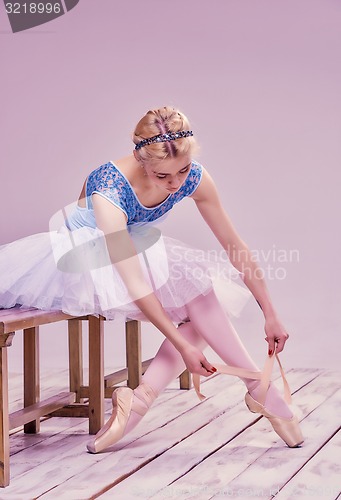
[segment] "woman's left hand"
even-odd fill
[[[268,343],[268,353],[270,357],[273,353],[275,348],[276,343],[276,352],[278,353],[282,351],[284,347],[285,343],[289,337],[289,335],[286,331],[284,327],[279,320],[275,316],[270,318],[266,318],[265,325],[264,330],[265,328],[266,337],[265,339]]]

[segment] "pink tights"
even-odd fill
[[[260,371],[249,355],[239,337],[230,320],[222,308],[214,292],[212,291],[205,296],[201,295],[187,305],[187,310],[190,321],[181,325],[179,330],[186,340],[202,350],[208,345],[213,349],[226,364],[256,371]],[[146,387],[150,386],[157,395],[165,389],[167,385],[182,373],[186,367],[180,354],[167,338],[162,344],[155,357],[142,378],[142,382],[134,391],[134,397],[138,397],[148,408],[154,401],[146,397]],[[276,388],[270,383],[265,402],[266,409],[279,417],[289,418],[293,415],[289,408]],[[242,379],[253,398],[257,400],[259,380],[247,379]],[[135,427],[142,417],[136,413],[132,411],[127,424],[125,434]]]

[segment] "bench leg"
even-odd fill
[[[103,425],[104,423],[104,328],[103,319],[91,316],[89,318],[89,434],[96,434]]]
[[[141,379],[142,373],[141,341],[141,323],[136,320],[130,320],[126,322],[126,364],[128,371],[128,375],[127,386],[134,390],[139,384]]]
[[[180,378],[180,389],[187,389],[187,390],[191,389],[192,384],[191,381],[191,377],[190,373],[187,369],[180,375],[179,380]]]
[[[10,460],[9,437],[9,424],[8,401],[8,376],[7,353],[7,347],[0,347],[0,488],[9,485],[10,477]]]
[[[82,333],[82,321],[77,319],[68,320],[68,334],[69,356],[69,382],[70,392],[76,392],[76,402],[79,403],[81,402],[80,395],[80,389],[83,384],[83,378]]]
[[[39,365],[39,327],[32,327],[23,330],[24,336],[24,408],[40,401],[40,388]],[[24,424],[24,433],[36,433],[40,431],[40,418]]]

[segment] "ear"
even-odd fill
[[[135,149],[133,151],[134,156],[136,160],[136,161],[141,162],[141,161]]]

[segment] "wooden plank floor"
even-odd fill
[[[39,435],[24,435],[21,430],[11,435],[11,485],[0,491],[0,499],[13,500],[49,499],[53,500],[112,499],[191,499],[199,500],[228,497],[242,499],[256,498],[281,500],[298,498],[326,500],[335,500],[340,494],[341,461],[340,404],[341,400],[340,373],[316,369],[287,369],[287,376],[293,395],[294,408],[300,419],[305,442],[301,448],[289,449],[277,436],[266,419],[248,411],[244,403],[245,385],[235,377],[219,375],[203,380],[202,391],[208,398],[200,403],[194,391],[180,391],[175,383],[162,394],[137,428],[106,452],[95,455],[86,452],[88,438],[88,420],[80,418],[54,418],[43,421]],[[47,397],[67,387],[67,372],[53,376],[45,376],[42,381],[43,396]],[[12,375],[10,383],[11,412],[19,407],[21,396],[21,377]],[[273,377],[278,388],[282,390],[277,371]],[[110,414],[110,401],[106,400],[107,418]]]

